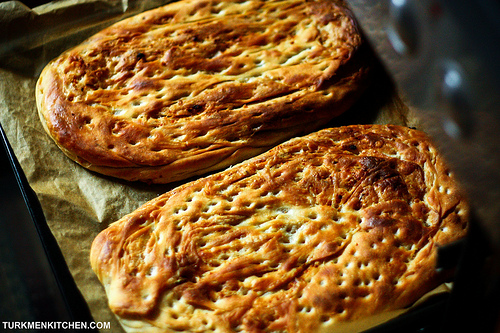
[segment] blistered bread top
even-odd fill
[[[464,237],[467,227],[468,207],[452,174],[427,136],[420,131],[398,126],[366,125],[326,129],[301,138],[295,138],[263,154],[217,174],[185,184],[149,202],[102,231],[93,242],[91,254],[92,267],[105,287],[111,310],[119,317],[126,331],[253,332],[315,332],[332,330],[341,323],[408,306],[444,280],[436,268],[436,247]]]
[[[220,1],[184,0],[167,5],[124,20],[98,33],[80,45],[66,52],[46,66],[38,80],[36,94],[39,113],[46,130],[62,150],[71,158],[89,169],[123,179],[165,183],[223,168],[264,151],[284,140],[316,129],[349,108],[365,84],[366,62],[355,57],[362,41],[357,27],[344,3],[339,0],[298,1]]]

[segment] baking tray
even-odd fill
[[[29,322],[42,322],[46,323],[67,322],[85,322],[88,327],[93,320],[88,308],[71,275],[58,246],[46,223],[42,209],[21,168],[6,137],[3,128],[0,124],[0,136],[1,140],[0,149],[0,199],[0,260],[1,264],[0,275],[0,318],[4,329]],[[95,330],[87,329],[90,333]]]

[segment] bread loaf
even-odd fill
[[[182,0],[123,20],[102,31],[50,62],[40,75],[36,90],[37,105],[41,120],[48,134],[69,157],[90,170],[127,180],[157,183],[169,183],[227,167],[262,152],[287,139],[313,131],[348,109],[366,86],[367,60],[359,51],[362,40],[356,25],[346,5],[341,0],[233,1]]]
[[[409,306],[427,292],[443,282],[445,276],[435,270],[437,247],[461,238],[467,230],[468,207],[451,172],[434,146],[424,133],[406,127],[378,125],[358,125],[322,130],[304,137],[295,138],[260,155],[219,173],[184,184],[147,203],[102,231],[92,243],[91,265],[107,291],[110,307],[128,332],[330,332],[341,324]]]

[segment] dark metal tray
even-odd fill
[[[42,322],[46,325],[50,323],[62,322],[69,323],[84,322],[88,324],[93,321],[87,305],[77,287],[70,273],[60,250],[47,224],[40,204],[34,192],[29,185],[6,137],[2,127],[0,126],[0,261],[0,321],[2,330],[26,323]],[[93,330],[86,329],[86,333]]]

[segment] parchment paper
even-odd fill
[[[111,332],[122,332],[121,327],[108,308],[104,290],[91,269],[89,261],[90,246],[96,235],[110,223],[131,212],[147,201],[181,183],[153,186],[140,183],[132,183],[110,178],[88,171],[66,157],[44,131],[38,116],[35,101],[35,84],[41,69],[53,58],[66,49],[81,42],[95,32],[121,18],[169,1],[74,1],[55,2],[32,10],[16,2],[0,3],[0,10],[0,43],[0,121],[11,144],[30,185],[37,195],[49,226],[56,239],[76,283],[87,303],[96,322],[111,322]],[[332,122],[331,126],[358,123],[391,123],[418,127],[419,123],[394,89],[383,70],[379,67],[372,85],[358,103],[344,115]],[[388,319],[385,315],[367,320],[367,327]],[[6,38],[4,32],[12,30],[13,25],[17,27],[17,36],[11,35]],[[400,311],[388,315],[391,317],[400,313]],[[82,20],[86,15],[90,21]],[[439,292],[447,288],[440,287]]]

